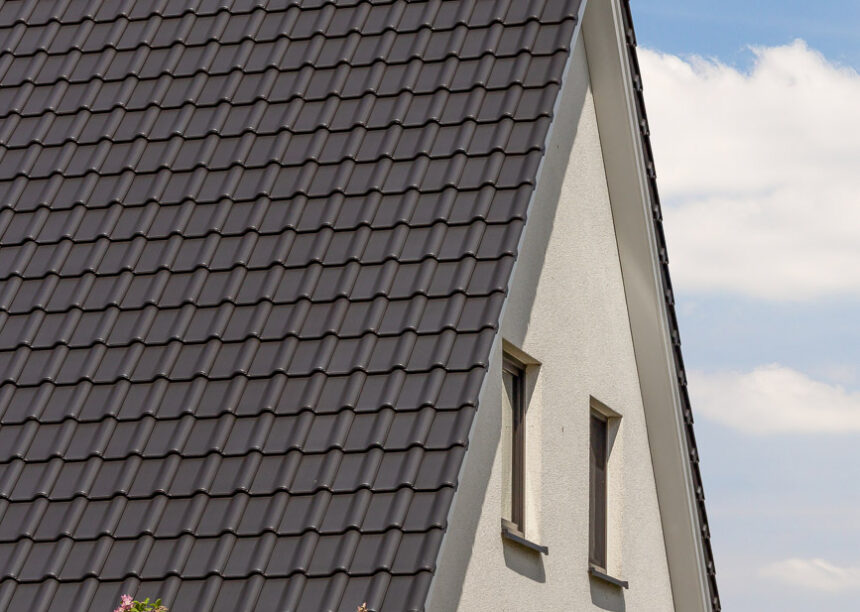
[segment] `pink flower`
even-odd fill
[[[127,612],[131,607],[133,603],[133,598],[129,595],[126,594],[121,596],[121,605],[113,611],[116,612]]]

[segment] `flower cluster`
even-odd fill
[[[130,595],[125,594],[121,596],[121,605],[115,609],[114,612],[168,612],[168,608],[162,605],[161,599],[157,599],[151,603],[148,597],[142,601],[133,600]]]
[[[133,604],[132,596],[126,594],[121,596],[121,605],[114,610],[114,612],[128,612]]]

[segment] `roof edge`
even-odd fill
[[[590,3],[583,26],[595,99],[625,287],[649,435],[676,607],[685,610],[699,609],[715,611],[721,610],[691,411],[677,321],[651,145],[629,0]],[[687,566],[677,548],[692,545],[696,550],[696,572]],[[675,438],[672,450],[666,448],[667,439]],[[690,581],[700,583],[691,590]],[[674,513],[680,521],[666,515]],[[659,352],[665,359],[655,358]]]

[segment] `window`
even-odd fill
[[[509,495],[507,512],[509,521],[521,534],[525,533],[525,436],[526,388],[525,367],[518,361],[506,356],[503,366],[503,384],[508,405],[504,416],[506,441],[509,472]]]
[[[520,350],[513,347],[506,347],[502,368],[502,427],[500,445],[504,483],[502,501],[501,535],[506,540],[541,554],[548,554],[548,547],[540,545],[533,539],[538,528],[534,519],[530,519],[532,533],[527,536],[526,521],[526,510],[529,505],[526,458],[526,421],[529,408],[529,382],[534,383],[539,363],[524,354]],[[506,352],[510,349],[517,357]],[[531,440],[537,444],[539,440]]]
[[[603,570],[607,569],[607,477],[608,443],[608,421],[606,417],[593,411],[590,417],[590,492],[589,515],[589,563]]]

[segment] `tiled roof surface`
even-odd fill
[[[579,0],[452,0],[353,2],[275,0],[7,0],[0,5],[0,610],[112,610],[122,592],[163,597],[173,610],[354,610],[359,603],[394,612],[423,608],[555,101],[574,29]]]

